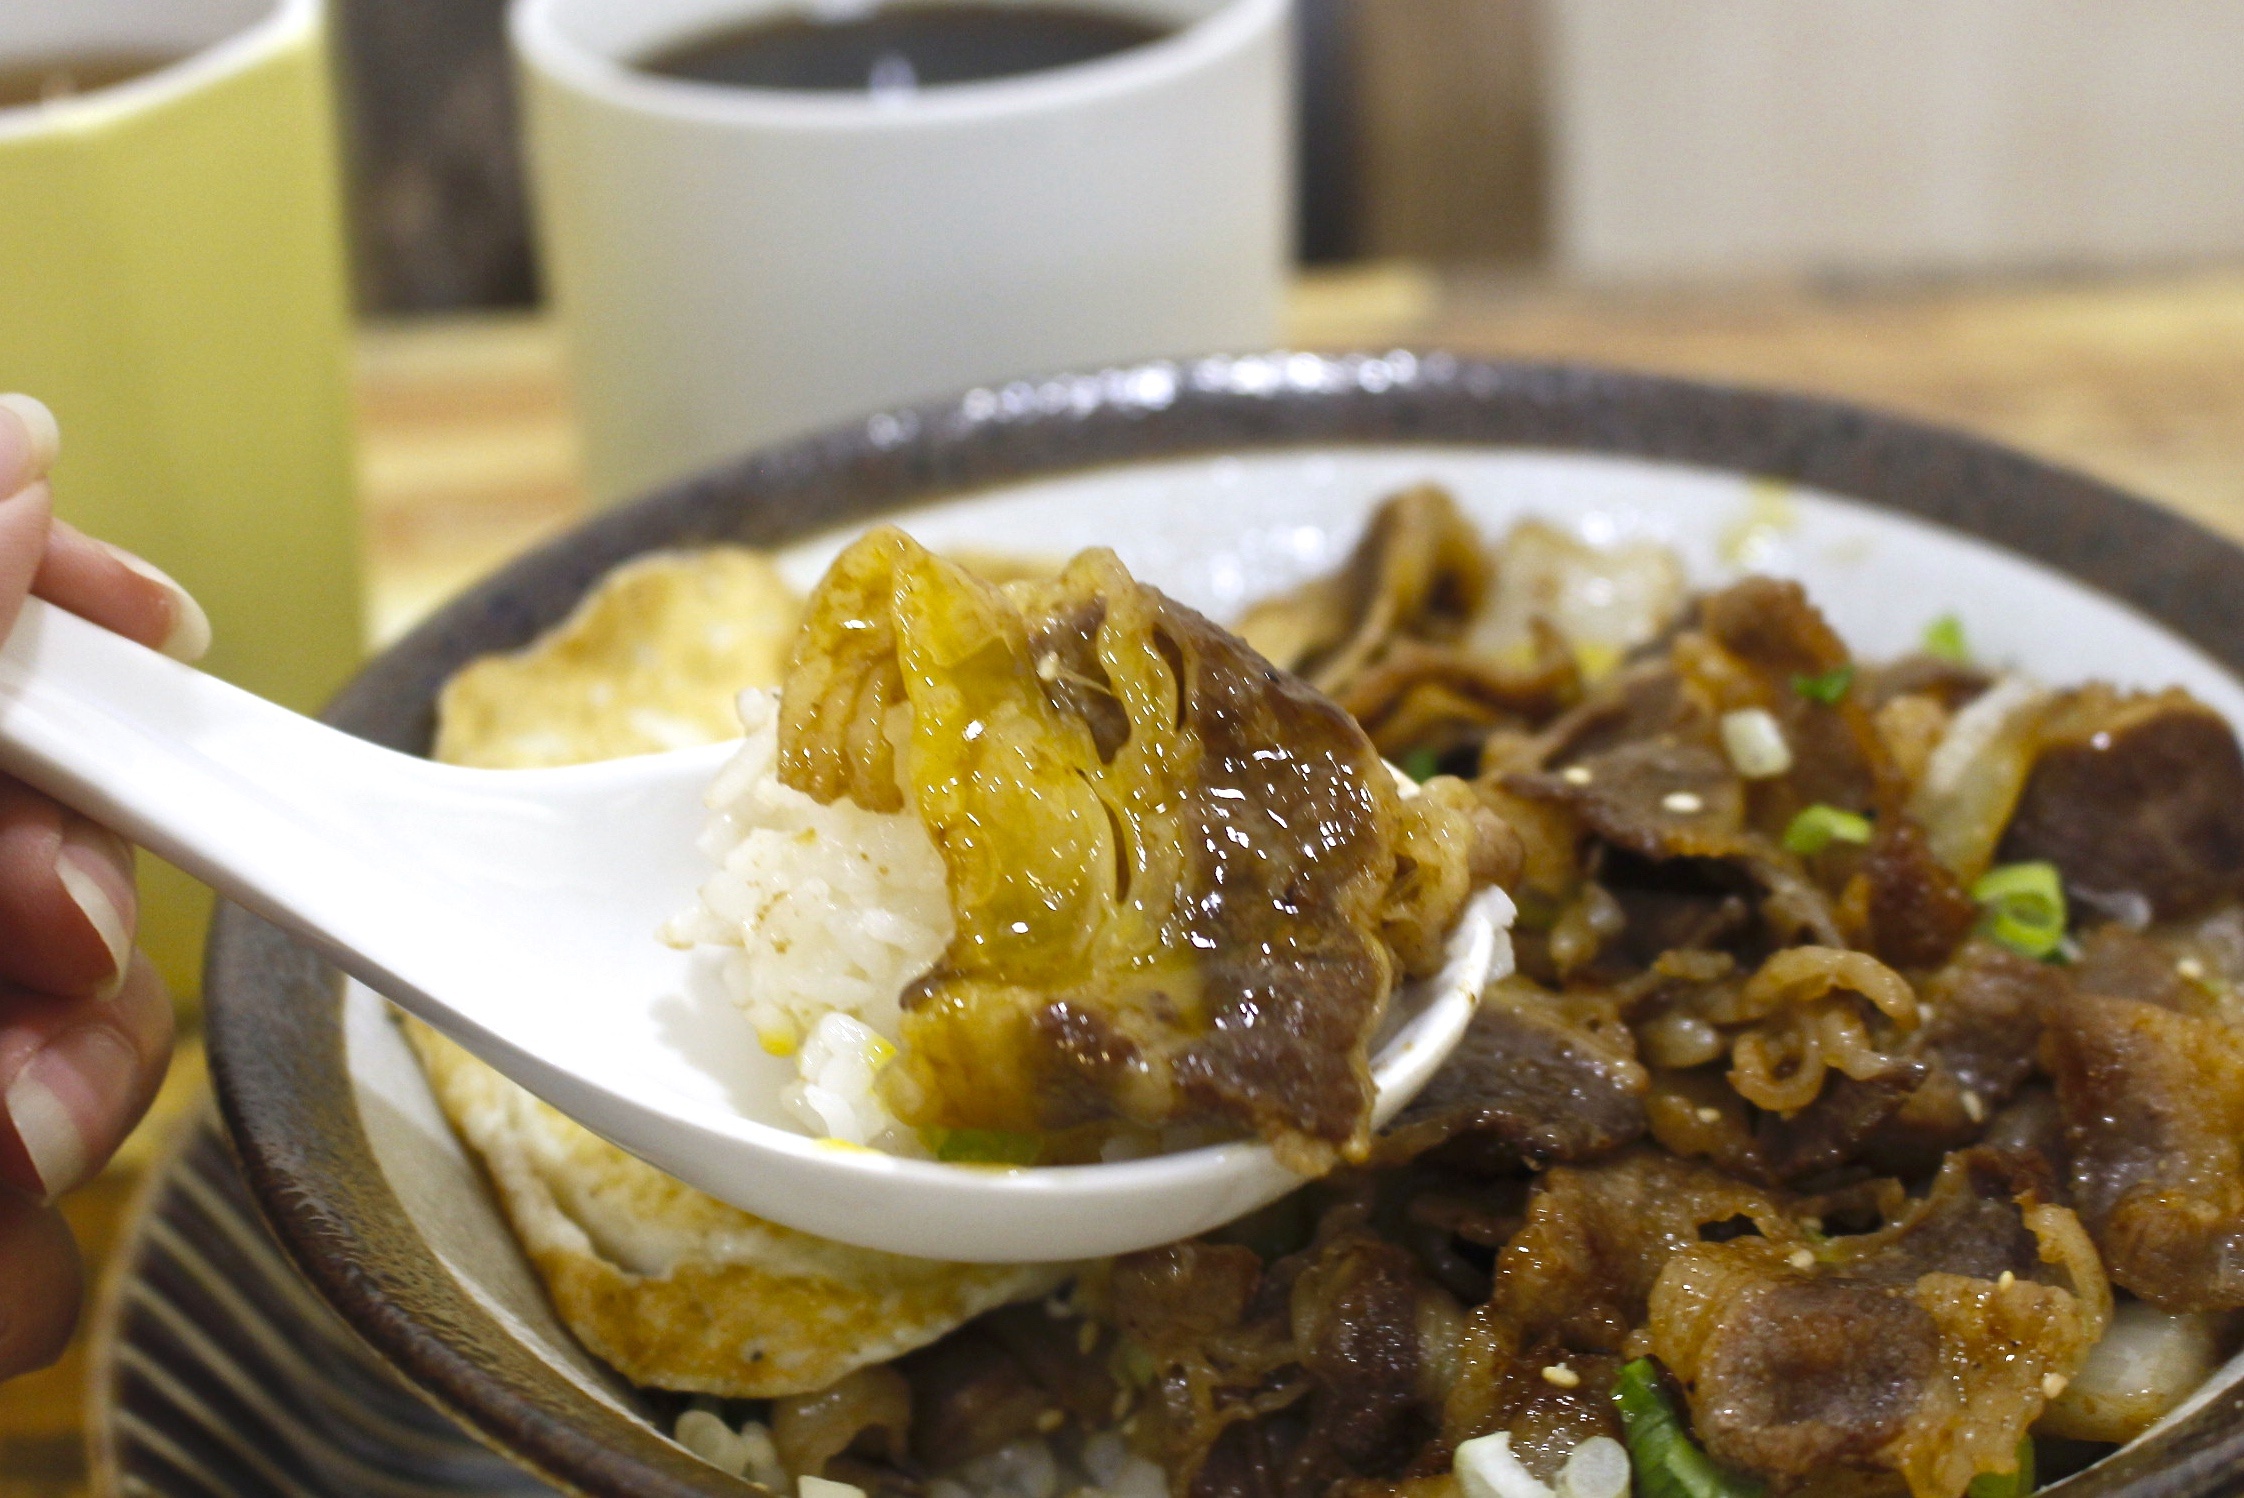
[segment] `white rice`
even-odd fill
[[[771,1431],[763,1422],[749,1419],[736,1428],[727,1423],[713,1405],[698,1403],[680,1416],[674,1428],[675,1439],[689,1451],[734,1476],[745,1477],[784,1495],[789,1489],[788,1475],[779,1460]]]
[[[743,1009],[767,1052],[794,1058],[798,1075],[782,1097],[806,1132],[859,1145],[910,1150],[913,1144],[882,1105],[874,1079],[895,1053],[901,990],[935,963],[955,934],[943,863],[916,815],[870,813],[844,798],[826,806],[780,783],[777,764],[777,692],[751,689],[738,699],[746,740],[704,796],[713,815],[699,845],[719,870],[701,889],[697,906],[670,921],[663,934],[672,945],[725,947],[721,970],[726,992]]]

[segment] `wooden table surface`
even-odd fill
[[[1558,286],[1534,279],[1385,265],[1303,277],[1290,303],[1288,341],[1309,348],[1445,346],[1462,352],[1595,362],[1842,396],[1991,436],[2130,488],[2244,541],[2244,270],[2215,269],[2114,281],[1614,291]],[[369,327],[358,348],[362,493],[369,545],[369,641],[383,644],[464,584],[527,545],[567,526],[582,510],[574,445],[554,328],[536,317],[490,315]],[[84,1493],[82,1341],[60,1367],[0,1388],[0,1498],[57,1498]],[[190,1044],[153,1117],[106,1175],[66,1204],[96,1268],[133,1191],[169,1130],[201,1103],[201,1060]]]

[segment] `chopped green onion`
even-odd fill
[[[1439,773],[1437,753],[1430,748],[1422,747],[1412,750],[1403,757],[1400,768],[1413,780],[1422,783]]]
[[[1867,844],[1872,834],[1871,824],[1865,817],[1822,803],[1816,803],[1798,812],[1785,829],[1781,841],[1788,851],[1804,857],[1821,853],[1834,841],[1856,844]]]
[[[1960,618],[1953,613],[1942,615],[1927,626],[1921,638],[1921,647],[1924,653],[1956,665],[1969,665],[1970,653]]]
[[[1851,686],[1855,673],[1854,665],[1846,664],[1816,675],[1795,675],[1792,680],[1792,688],[1799,696],[1823,705],[1835,705],[1845,697]]]
[[[1043,1137],[1037,1134],[985,1129],[948,1129],[930,1128],[922,1131],[923,1140],[938,1160],[951,1163],[1030,1165],[1035,1163],[1042,1151]]]
[[[1761,1483],[1729,1472],[1715,1464],[1691,1439],[1660,1381],[1657,1366],[1650,1358],[1638,1358],[1624,1366],[1616,1381],[1612,1397],[1619,1410],[1635,1474],[1637,1498],[1758,1498],[1763,1491]]]
[[[1979,932],[2023,955],[2039,959],[2055,953],[2067,934],[2067,909],[2059,872],[2052,863],[2037,861],[2000,866],[1989,871],[1972,886],[1971,895],[1983,907]]]
[[[2036,1488],[2036,1455],[2033,1439],[2029,1436],[2021,1439],[2018,1449],[2016,1469],[2010,1473],[1982,1473],[1972,1479],[1967,1489],[1966,1498],[2023,1498]]]

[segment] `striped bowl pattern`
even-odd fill
[[[111,1498],[455,1498],[544,1498],[556,1491],[484,1447],[404,1385],[301,1280],[262,1225],[217,1121],[206,1107],[142,1195],[113,1268],[95,1330],[91,1433],[95,1491]]]

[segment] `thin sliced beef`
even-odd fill
[[[1330,702],[1205,619],[1131,578],[1111,552],[1085,551],[1050,582],[996,588],[886,527],[852,542],[813,593],[783,691],[778,731],[780,779],[822,803],[845,797],[867,811],[912,806],[944,859],[955,931],[940,961],[905,987],[891,1102],[911,1125],[1056,1134],[1078,1126],[1203,1127],[1260,1134],[1298,1174],[1317,1175],[1368,1150],[1373,1092],[1365,1051],[1403,966],[1415,967],[1470,893],[1478,808],[1461,786],[1405,803],[1361,728]],[[908,724],[907,753],[887,735]],[[1408,953],[1387,937],[1411,932]]]
[[[1333,691],[1334,700],[1358,720],[1383,752],[1394,756],[1425,748],[1442,757],[1462,751],[1468,756],[1492,729],[1534,725],[1547,720],[1579,696],[1580,680],[1575,661],[1564,640],[1546,627],[1536,631],[1531,655],[1517,664],[1466,654],[1456,647],[1403,640],[1393,642],[1373,664]]]
[[[1842,1074],[1830,1076],[1813,1102],[1790,1116],[1764,1111],[1755,1122],[1754,1133],[1761,1173],[1775,1182],[1794,1183],[1852,1164],[1862,1147],[1919,1091],[1929,1071],[1924,1061],[1898,1055],[1876,1074],[1860,1079]]]
[[[1704,1241],[1704,1233],[1743,1218],[1752,1231],[1792,1247],[1807,1240],[1792,1211],[1781,1199],[1698,1163],[1639,1148],[1596,1165],[1555,1167],[1541,1178],[1530,1198],[1526,1225],[1500,1253],[1492,1305],[1516,1328],[1520,1346],[1556,1345],[1569,1351],[1618,1353],[1644,1316],[1651,1289],[1671,1256]]]
[[[1508,776],[1505,786],[1516,794],[1572,805],[1590,831],[1611,843],[1647,859],[1738,856],[1747,850],[1742,838],[1744,784],[1718,748],[1693,739],[1664,735],[1623,743],[1546,772]]]
[[[1327,693],[1347,687],[1400,640],[1452,641],[1462,633],[1492,582],[1492,570],[1475,531],[1441,488],[1424,484],[1382,502],[1347,561],[1337,573],[1255,606],[1240,623],[1239,632],[1276,665],[1298,672]]]
[[[944,1471],[1032,1434],[1055,1406],[1053,1396],[979,1319],[898,1361],[912,1392],[911,1450],[916,1460],[929,1470]]]
[[[1749,941],[1762,893],[1750,874],[1732,864],[1702,859],[1678,859],[1654,864],[1608,848],[1600,866],[1600,880],[1622,912],[1624,925],[1604,954],[1606,967],[1619,962],[1617,976],[1650,968],[1671,951],[1718,951]]]
[[[1675,1287],[1720,1300],[1719,1319],[1709,1325],[1696,1359],[1668,1364],[1690,1369],[1688,1388],[1696,1432],[1720,1461],[1777,1479],[1805,1477],[1833,1466],[1871,1466],[1880,1450],[1898,1437],[1939,1363],[1939,1328],[1930,1314],[1901,1291],[1792,1272],[1767,1243],[1755,1242],[1700,1251],[1707,1264],[1677,1265]]]
[[[1817,676],[1851,664],[1850,651],[1795,581],[1753,575],[1703,598],[1699,616],[1706,634],[1730,654],[1757,671],[1788,682],[1795,676]]]
[[[1728,864],[1743,872],[1761,892],[1760,913],[1778,942],[1804,938],[1835,947],[1841,940],[1826,897],[1801,871],[1796,859],[1745,826],[1745,785],[1718,747],[1695,738],[1665,735],[1621,743],[1550,770],[1503,775],[1500,785],[1514,796],[1569,808],[1589,833],[1627,854],[1652,862],[1701,861]]]
[[[1109,1313],[1122,1336],[1151,1362],[1154,1372],[1143,1411],[1148,1437],[1170,1475],[1172,1493],[1194,1493],[1205,1468],[1209,1485],[1204,1496],[1256,1493],[1255,1482],[1274,1480],[1264,1459],[1265,1433],[1232,1434],[1296,1403],[1312,1389],[1295,1353],[1284,1286],[1270,1282],[1260,1258],[1250,1248],[1193,1240],[1117,1258],[1109,1281]]]
[[[1028,1303],[1005,1307],[985,1314],[978,1323],[1005,1348],[1039,1387],[1045,1390],[1052,1404],[1085,1431],[1095,1431],[1111,1421],[1118,1389],[1109,1367],[1112,1336],[1095,1322],[1053,1315],[1040,1303]]]
[[[1790,1116],[1764,1112],[1753,1124],[1755,1149],[1751,1156],[1728,1155],[1733,1167],[1767,1180],[1797,1184],[1825,1171],[1856,1164],[1903,1176],[1923,1176],[1936,1168],[1945,1154],[1977,1140],[1990,1120],[2032,1073],[2041,1032],[2040,1009],[2066,992],[2066,970],[2020,956],[1992,942],[1974,939],[1924,986],[1923,1023],[1908,1035],[1886,1069],[1865,1077],[1831,1075],[1814,1101]]]
[[[2007,1100],[2032,1072],[2041,1029],[2040,1011],[2064,995],[2068,985],[2063,969],[2022,956],[1992,941],[1974,940],[1926,988],[1927,1018],[1909,1048],[1989,1111]],[[1967,1101],[1959,1106],[1975,1124],[1977,1110]]]
[[[1707,639],[1719,654],[1699,664],[1695,673],[1725,709],[1754,705],[1775,715],[1791,750],[1792,765],[1784,774],[1753,782],[1749,825],[1767,837],[1776,839],[1801,809],[1820,804],[1857,812],[1897,804],[1900,782],[1863,696],[1848,683],[1829,701],[1800,687],[1807,680],[1837,682],[1856,669],[1845,645],[1797,583],[1764,577],[1749,577],[1704,599],[1700,614]],[[1748,690],[1727,679],[1740,674],[1751,683]]]
[[[982,1316],[894,1364],[910,1387],[910,1450],[927,1470],[942,1471],[1031,1435],[1050,1432],[1055,1420],[1072,1422],[1080,1431],[1092,1432],[1112,1422],[1118,1390],[1108,1366],[1113,1348],[1113,1335],[1098,1323],[1052,1316],[1040,1302],[1002,1308]],[[789,1462],[790,1471],[819,1470]]]
[[[1889,965],[1906,969],[1934,968],[1945,962],[1969,933],[1979,917],[1979,908],[1953,874],[1937,860],[1921,827],[1906,815],[1896,814],[1881,821],[1861,870],[1867,886],[1867,932],[1871,950]]]
[[[1538,769],[1563,766],[1648,738],[1710,732],[1704,709],[1689,693],[1685,679],[1666,658],[1655,656],[1624,667],[1582,702],[1558,718],[1519,752],[1517,764],[1507,761],[1504,769]]]
[[[1422,1303],[1442,1293],[1429,1286],[1410,1253],[1365,1232],[1322,1246],[1294,1281],[1289,1304],[1295,1348],[1318,1389],[1311,1399],[1312,1418],[1300,1456],[1308,1466],[1359,1475],[1395,1473],[1434,1431],[1435,1419],[1431,1370],[1420,1323]]]
[[[2047,1007],[2044,1061],[2054,1079],[2070,1153],[2072,1197],[2104,1257],[2113,1281],[2165,1311],[2195,1311],[2244,1307],[2244,1046],[2234,1032],[2214,1021],[2133,1000],[2078,993]]]
[[[2244,891],[2244,757],[2226,720],[2179,688],[2152,695],[2128,695],[2097,684],[2068,695],[2044,725],[2040,751],[1999,847],[2002,861],[2046,860],[2058,866],[2075,898],[2110,915],[2121,915],[2142,901],[2154,919],[2174,919],[2203,911]]]
[[[1493,568],[1476,532],[1443,490],[1428,484],[1396,495],[1381,505],[1341,571],[1254,607],[1241,622],[1239,632],[1274,662],[1300,673],[1354,716],[1384,752],[1471,750],[1491,729],[1538,726],[1579,698],[1581,681],[1574,655],[1564,638],[1546,624],[1534,633],[1528,651],[1498,655],[1472,648],[1465,635],[1491,595]]]
[[[1262,1257],[1243,1245],[1186,1240],[1115,1259],[1108,1284],[1109,1313],[1118,1331],[1157,1361],[1184,1366],[1200,1361],[1234,1370],[1267,1364],[1273,1367],[1290,1358],[1290,1329],[1274,1304],[1258,1303],[1265,1279]]]
[[[1924,1024],[1910,1037],[1902,1054],[1925,1065],[1925,1080],[1863,1142],[1861,1157],[1875,1168],[1912,1177],[1935,1168],[1943,1154],[1978,1139],[1988,1122],[2032,1073],[2041,1033],[2040,1010],[2067,992],[2066,970],[2022,956],[1988,940],[1971,940],[1925,986]]]
[[[2009,1104],[1991,1117],[1980,1141],[1989,1148],[2036,1156],[2044,1162],[2056,1185],[2057,1199],[2069,1206],[2070,1159],[2062,1113],[2053,1090],[2046,1083],[2035,1081],[2023,1086]]]
[[[1359,1478],[1400,1476],[1438,1434],[1443,1395],[1463,1312],[1404,1249],[1350,1223],[1357,1211],[1336,1207],[1314,1245],[1266,1266],[1250,1249],[1199,1242],[1172,1245],[1116,1260],[1109,1289],[1116,1326],[1155,1366],[1146,1433],[1170,1474],[1172,1492],[1199,1498],[1319,1498],[1337,1483]]]
[[[1683,1158],[1705,1160],[1733,1177],[1767,1186],[1774,1182],[1757,1129],[1757,1111],[1729,1085],[1719,1067],[1654,1070],[1646,1105],[1649,1131],[1661,1148]]]
[[[2080,956],[2070,969],[2073,985],[2081,992],[2148,1003],[2163,1008],[2185,1010],[2190,1007],[2191,986],[2177,969],[2177,953],[2156,938],[2109,921],[2087,932],[2080,940]]]
[[[1643,1099],[1648,1084],[1627,1029],[1617,1023],[1592,1031],[1565,1001],[1516,979],[1491,989],[1455,1052],[1374,1145],[1374,1164],[1395,1165],[1438,1147],[1444,1164],[1490,1173],[1589,1159],[1614,1151],[1641,1136],[1645,1128]]]
[[[2077,1277],[2088,1273],[2078,1262],[2050,1262],[2040,1257],[2044,1238],[2028,1222],[2026,1207],[2050,1202],[2056,1187],[2045,1162],[2036,1156],[1981,1147],[1948,1155],[1927,1195],[1911,1203],[1900,1219],[1877,1231],[1832,1240],[1823,1257],[1848,1278],[1889,1286],[1908,1286],[1928,1274],[1949,1274],[1994,1281],[2003,1275],[2070,1288]]]
[[[1716,1459],[1788,1486],[1850,1468],[1898,1472],[1918,1498],[1957,1498],[1977,1474],[2007,1469],[2020,1439],[2056,1387],[2078,1370],[2109,1318],[2110,1302],[2092,1250],[2073,1215],[2046,1202],[2034,1159],[1975,1149],[1949,1158],[1929,1195],[1877,1232],[1801,1248],[1750,1236],[1689,1247],[1670,1258],[1650,1295],[1648,1342],[1686,1389],[1696,1430]]]

